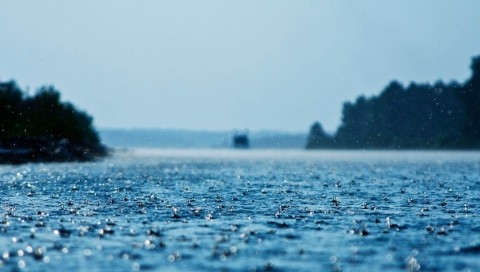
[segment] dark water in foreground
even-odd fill
[[[13,271],[280,271],[480,271],[480,152],[366,152],[246,151],[145,151],[122,153],[101,162],[80,164],[47,164],[12,166],[0,166],[0,270]]]

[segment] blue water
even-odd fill
[[[480,152],[425,152],[303,151],[196,150],[137,150],[128,152],[119,152],[110,158],[95,163],[29,164],[16,166],[0,165],[0,270],[11,271],[275,271],[480,271]]]

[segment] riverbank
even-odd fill
[[[77,144],[71,143],[66,139],[58,141],[50,141],[43,139],[24,139],[12,141],[13,140],[5,141],[7,140],[0,141],[0,164],[20,164],[34,162],[78,162],[93,161],[99,158],[105,157],[109,154],[109,150],[105,146],[88,144]]]

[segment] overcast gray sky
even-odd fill
[[[472,57],[480,54],[480,0],[459,0],[297,1],[159,1],[37,0],[14,1],[0,0],[0,81],[15,79],[21,88],[30,87],[30,93],[45,84],[53,85],[62,92],[62,97],[94,116],[97,128],[178,128],[213,130],[248,129],[252,130],[269,129],[306,132],[314,121],[319,120],[327,130],[334,131],[339,124],[343,102],[355,99],[359,94],[376,95],[394,78],[407,85],[411,81],[432,83],[438,79],[463,81],[470,76],[469,66]]]

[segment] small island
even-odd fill
[[[233,148],[240,149],[248,149],[250,146],[248,135],[247,133],[243,134],[238,134],[236,131],[233,137]]]
[[[462,84],[455,82],[447,84],[439,81],[432,85],[412,83],[406,88],[396,81],[392,81],[379,95],[368,98],[364,96],[358,97],[355,103],[348,102],[343,105],[342,120],[340,127],[333,136],[326,133],[319,122],[314,123],[311,127],[306,145],[306,149],[465,149],[480,149],[480,56],[474,58],[471,65],[472,73],[471,77]]]
[[[6,82],[0,82],[0,164],[13,164],[33,162],[56,162],[89,161],[108,155],[108,150],[101,142],[97,132],[92,125],[93,118],[86,113],[78,110],[75,106],[67,102],[61,102],[60,93],[52,86],[41,87],[33,97],[21,90],[13,80]]]

